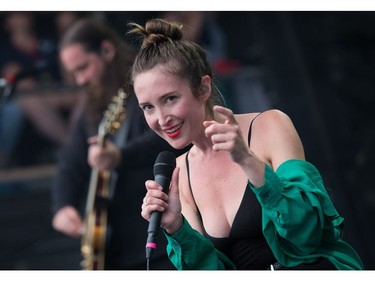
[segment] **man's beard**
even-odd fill
[[[87,97],[86,98],[85,113],[91,133],[96,133],[99,124],[108,105],[111,101],[112,97],[116,94],[114,86],[107,83],[103,83],[99,84],[90,84],[84,86]]]

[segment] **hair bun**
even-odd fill
[[[145,48],[151,45],[160,43],[168,41],[172,42],[173,41],[178,41],[183,38],[182,25],[175,22],[168,22],[162,19],[152,19],[146,22],[145,28],[137,24],[130,24],[134,27],[129,33],[137,34],[143,36],[142,48]]]
[[[177,22],[168,22],[162,19],[152,19],[146,23],[145,29],[150,35],[155,34],[153,35],[158,35],[162,38],[169,38],[172,40],[181,40],[183,36],[182,30],[182,24],[178,24]]]

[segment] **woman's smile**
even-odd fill
[[[175,126],[171,127],[167,129],[164,129],[164,131],[168,136],[168,137],[172,138],[176,138],[180,135],[182,126],[183,124],[183,122]]]

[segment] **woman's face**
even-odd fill
[[[195,97],[191,89],[188,81],[180,78],[163,70],[163,67],[157,67],[139,74],[134,78],[134,89],[140,106],[143,111],[149,127],[176,149],[180,149],[185,147],[194,141],[204,130],[202,123],[205,118],[205,97]]]

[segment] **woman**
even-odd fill
[[[142,216],[148,221],[153,211],[163,212],[161,224],[169,242],[167,249],[171,260],[178,269],[266,269],[271,267],[304,269],[363,269],[362,263],[356,252],[340,238],[343,219],[338,214],[328,196],[319,173],[313,165],[305,161],[303,147],[297,132],[288,116],[277,110],[236,115],[229,109],[217,104],[217,92],[212,81],[212,73],[203,49],[193,42],[182,40],[181,26],[159,19],[147,21],[145,27],[135,24],[129,34],[144,36],[143,43],[132,68],[132,78],[137,99],[149,126],[175,148],[181,149],[192,143],[192,148],[177,159],[177,166],[173,174],[169,194],[163,193],[159,184],[151,180],[146,182],[147,192],[142,205]]]

